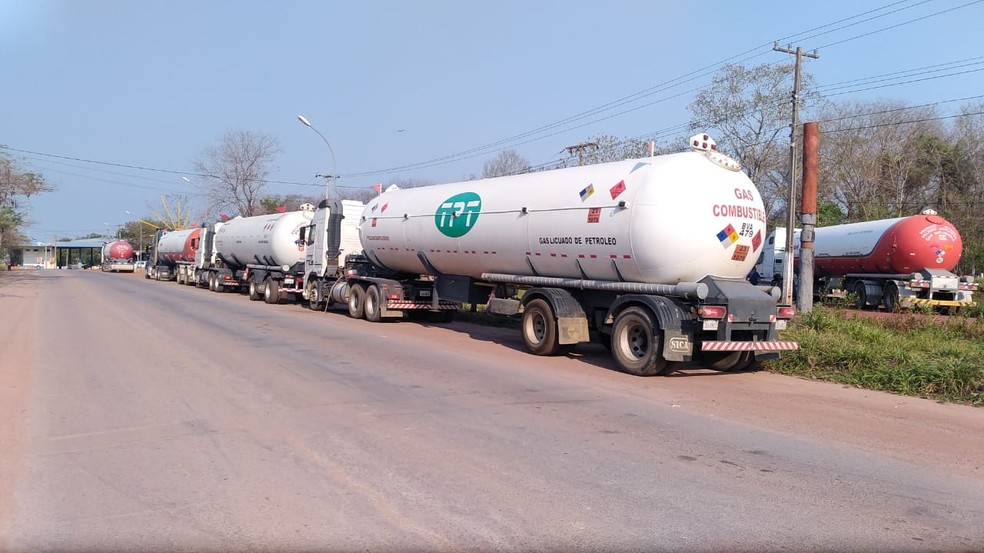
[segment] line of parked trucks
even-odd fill
[[[598,342],[610,350],[619,369],[635,375],[666,374],[676,363],[692,361],[721,370],[738,369],[798,346],[778,337],[795,310],[779,304],[776,287],[754,285],[745,280],[765,242],[765,214],[759,192],[734,160],[716,151],[712,140],[700,134],[691,140],[692,151],[567,169],[409,189],[391,187],[367,203],[327,200],[290,212],[233,219],[191,229],[157,233],[145,277],[204,287],[214,291],[245,291],[250,299],[278,303],[289,296],[320,312],[335,304],[344,305],[351,317],[376,322],[394,318],[449,321],[464,303],[485,305],[490,314],[521,317],[521,334],[528,350],[535,355],[563,355],[579,343]]]
[[[756,284],[746,279],[761,258],[774,269],[776,237],[766,235],[764,207],[759,192],[734,160],[720,153],[706,134],[692,137],[689,152],[536,173],[400,190],[393,186],[368,202],[328,200],[290,212],[238,218],[190,229],[158,232],[148,261],[146,277],[222,291],[245,291],[251,300],[277,303],[289,297],[319,312],[334,304],[344,306],[351,317],[375,322],[402,318],[450,321],[463,303],[484,305],[489,314],[521,317],[521,334],[528,351],[536,355],[562,355],[580,343],[597,342],[610,351],[619,370],[636,375],[664,374],[683,361],[733,371],[799,346],[778,336],[795,313],[793,306],[779,304],[780,290],[774,283]],[[960,257],[951,247],[946,255]]]

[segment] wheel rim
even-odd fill
[[[530,318],[530,329],[531,338],[537,343],[542,343],[545,338],[546,332],[546,323],[542,313],[537,313]]]
[[[642,359],[647,353],[649,346],[649,340],[641,325],[633,325],[626,331],[624,351],[637,360]]]

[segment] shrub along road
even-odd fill
[[[291,305],[271,306],[239,296],[93,271],[40,271],[29,274],[0,273],[0,421],[0,520],[0,550],[184,549],[589,550],[982,550],[984,545],[984,410],[764,373],[721,374],[697,369],[648,380],[618,373],[602,348],[584,347],[561,359],[526,355],[515,330],[466,324],[367,323]]]

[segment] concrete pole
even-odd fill
[[[817,220],[817,200],[818,154],[819,143],[818,132],[818,123],[814,122],[804,123],[803,130],[803,176],[801,200],[801,216],[802,228],[801,235],[799,283],[797,298],[798,311],[806,313],[812,311],[813,303],[814,267],[814,230]]]
[[[795,195],[796,171],[796,133],[799,126],[799,95],[801,83],[801,68],[803,56],[818,58],[818,54],[816,50],[811,53],[804,53],[801,47],[796,47],[795,51],[789,46],[783,48],[776,43],[773,49],[779,52],[795,55],[794,76],[794,89],[792,95],[792,125],[790,135],[790,160],[788,186],[786,234],[786,248],[783,266],[782,296],[780,301],[781,305],[793,305],[794,263],[794,234],[796,221],[794,208],[796,201]]]

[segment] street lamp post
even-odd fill
[[[144,223],[138,220],[138,260],[141,260],[143,255],[143,232],[142,228]],[[131,216],[135,215],[131,212],[125,209],[125,213]]]
[[[332,169],[333,175],[317,175],[325,178],[325,199],[328,199],[330,178],[338,178],[337,171],[337,166],[333,150],[329,142],[320,131],[312,125],[308,119],[302,115],[298,115],[297,117],[300,122],[311,129],[318,134],[318,135],[327,146],[331,155],[332,163]]]

